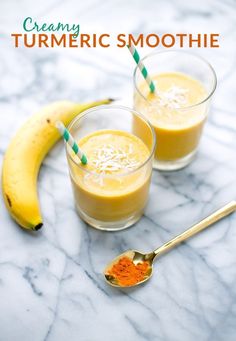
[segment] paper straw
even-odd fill
[[[56,126],[59,131],[61,135],[64,139],[69,145],[77,156],[78,156],[82,163],[82,164],[86,165],[87,163],[87,158],[83,152],[81,151],[79,147],[75,141],[72,136],[61,121],[57,121],[56,124]]]
[[[143,76],[146,81],[147,82],[150,89],[151,93],[155,92],[155,87],[154,83],[151,79],[146,68],[140,59],[140,57],[137,51],[134,46],[130,45],[127,45],[128,48],[135,61]]]

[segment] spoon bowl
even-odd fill
[[[133,287],[145,282],[152,276],[153,270],[153,261],[155,257],[155,256],[154,252],[146,254],[140,252],[135,250],[128,250],[126,251],[115,258],[107,265],[104,271],[105,280],[111,285],[115,287]],[[144,279],[140,281],[133,285],[125,286],[121,286],[118,282],[116,278],[110,274],[109,273],[109,269],[111,269],[114,265],[118,263],[120,259],[124,258],[125,257],[126,257],[130,259],[135,265],[145,262],[149,262],[149,267],[145,275]]]

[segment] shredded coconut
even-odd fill
[[[158,104],[162,107],[169,109],[177,109],[183,107],[187,102],[187,98],[186,96],[189,91],[188,89],[183,88],[173,85],[166,91],[157,91],[157,97],[155,101]]]
[[[94,150],[92,159],[90,157],[90,161],[98,173],[110,173],[125,169],[130,170],[137,168],[141,162],[138,161],[132,156],[133,148],[131,144],[129,144],[127,152],[124,148],[119,148],[115,147],[111,144],[103,144]]]

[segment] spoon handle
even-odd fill
[[[159,256],[173,248],[177,245],[198,233],[199,232],[203,230],[207,227],[220,220],[226,216],[230,214],[236,210],[236,201],[232,201],[216,211],[196,224],[191,227],[182,233],[166,243],[154,251],[155,257]]]

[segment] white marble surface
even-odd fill
[[[159,340],[172,341],[213,340],[233,341],[236,337],[236,214],[229,217],[162,258],[155,264],[155,275],[147,285],[133,290],[117,290],[107,286],[103,280],[102,271],[106,263],[121,251],[132,248],[148,251],[153,249],[223,204],[236,198],[236,158],[235,41],[236,5],[234,0],[166,1],[100,1],[96,0],[78,1],[42,0],[36,3],[28,0],[2,0],[0,4],[0,162],[10,138],[26,118],[41,106],[51,101],[64,98],[85,101],[109,96],[119,98],[125,104],[131,104],[133,63],[127,51],[113,47],[109,49],[14,49],[8,33],[18,31],[23,19],[29,15],[40,21],[80,23],[83,31],[148,33],[181,32],[221,32],[221,48],[217,50],[198,50],[199,54],[208,58],[217,71],[219,83],[197,159],[186,169],[171,174],[154,172],[151,187],[150,201],[144,217],[136,226],[120,233],[108,233],[100,232],[86,226],[75,213],[63,147],[60,142],[46,158],[40,173],[38,185],[45,226],[36,234],[28,233],[20,229],[10,218],[0,197],[0,341],[65,341],[98,341],[102,340],[127,341]],[[143,55],[151,49],[140,49]]]

